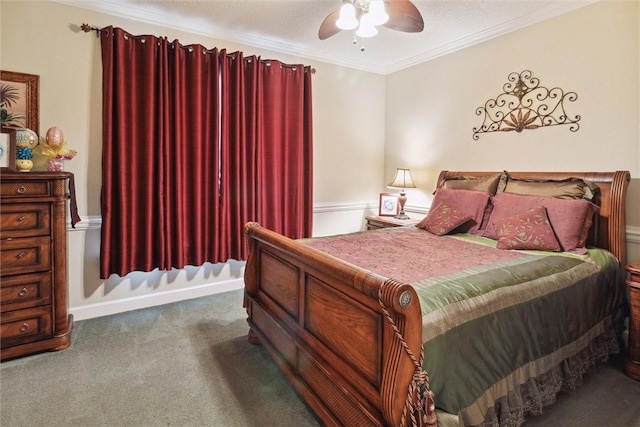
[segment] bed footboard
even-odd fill
[[[245,271],[245,305],[251,330],[248,338],[253,341],[259,340],[307,403],[325,424],[342,426],[399,425],[410,416],[405,405],[416,368],[379,303],[379,297],[410,351],[418,358],[421,353],[421,315],[417,295],[410,285],[381,277],[264,228],[256,223],[248,223],[244,228],[249,240],[249,255]]]

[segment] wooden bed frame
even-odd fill
[[[245,228],[250,250],[245,272],[245,303],[250,327],[249,340],[253,343],[261,343],[310,407],[325,424],[331,426],[401,425],[409,388],[416,369],[381,306],[379,297],[396,325],[408,348],[415,356],[420,355],[422,328],[420,307],[415,291],[409,284],[382,277],[264,228],[256,223],[247,223]],[[600,193],[597,203],[600,208],[591,230],[589,244],[609,250],[619,259],[621,271],[626,262],[625,198],[630,176],[628,171],[610,172],[508,172],[511,176],[521,179],[552,180],[579,177],[599,184]],[[494,175],[501,172],[461,172],[441,171],[438,182],[446,178]]]

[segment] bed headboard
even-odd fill
[[[599,207],[597,218],[591,227],[588,244],[594,246],[606,249],[613,253],[620,262],[621,268],[626,265],[626,221],[625,217],[626,195],[627,188],[630,181],[630,173],[626,171],[604,172],[516,172],[508,171],[509,175],[517,179],[534,180],[561,180],[571,178],[581,178],[592,182],[598,185],[600,191],[598,197],[594,201]],[[463,176],[468,177],[484,177],[499,174],[504,172],[488,172],[448,171],[444,170],[440,172],[437,183],[441,183],[445,180]]]

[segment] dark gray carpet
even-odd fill
[[[249,344],[246,338],[247,328],[241,290],[100,318],[75,322],[71,347],[61,352],[45,353],[2,363],[0,367],[0,423],[3,427],[42,426],[319,426],[317,419],[304,404],[262,347]],[[527,422],[526,426],[640,426],[640,383],[624,376],[615,362],[603,365],[586,377],[583,385],[577,392],[561,394],[556,404],[546,409],[542,416]]]
[[[47,353],[1,363],[1,408],[0,423],[3,427],[32,426],[274,426],[283,425],[312,426],[318,423],[262,347],[249,344],[246,337],[248,328],[242,306],[242,293],[238,291],[109,316],[75,322],[71,347],[61,352]]]
[[[622,368],[623,356],[616,356],[608,363],[598,365],[595,369],[584,376],[582,385],[576,390],[572,392],[560,392],[555,403],[544,408],[542,415],[530,418],[524,425],[528,427],[640,427],[640,381],[636,381],[624,375]]]

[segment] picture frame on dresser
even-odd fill
[[[17,91],[17,101],[10,107],[6,108],[8,112],[20,115],[25,118],[16,121],[21,123],[27,128],[39,135],[39,75],[10,71],[0,70],[0,83],[12,85]]]
[[[399,197],[397,194],[389,193],[380,193],[379,198],[379,211],[378,215],[382,217],[387,216],[394,216],[398,215],[399,211]]]
[[[14,129],[2,128],[0,135],[0,171],[5,172],[15,172],[16,168],[16,130]]]

